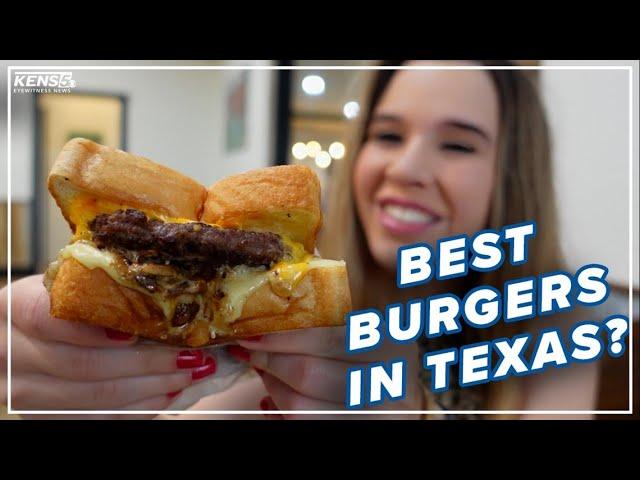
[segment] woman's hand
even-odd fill
[[[371,362],[386,361],[400,357],[407,359],[407,391],[404,399],[392,402],[387,401],[374,409],[379,410],[423,410],[423,391],[418,378],[419,358],[416,344],[401,345],[392,343],[383,345],[377,350],[360,354],[347,354],[345,347],[345,327],[300,330],[263,336],[227,347],[229,352],[237,358],[249,362],[261,375],[265,386],[270,396],[262,400],[260,407],[264,410],[344,410],[348,369]],[[315,418],[367,418],[407,418],[418,419],[418,415],[319,415]],[[298,415],[283,415],[286,419],[294,418],[311,419],[313,415],[302,414]]]
[[[42,275],[25,278],[12,284],[12,328],[11,332],[12,350],[12,410],[160,410],[166,408],[177,393],[194,382],[215,372],[215,360],[198,350],[186,351],[171,347],[138,344],[136,338],[101,328],[54,318],[49,315],[49,296],[42,283]],[[7,360],[7,288],[0,290],[0,371],[6,372]],[[0,401],[7,403],[7,379],[3,376],[0,386]],[[133,418],[124,414],[120,416],[94,416],[91,418]]]

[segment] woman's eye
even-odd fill
[[[392,133],[380,133],[373,135],[375,139],[383,142],[394,143],[398,143],[402,141],[402,137],[398,134]]]
[[[442,143],[442,149],[445,150],[463,153],[473,153],[477,150],[473,146],[465,144],[459,143]]]

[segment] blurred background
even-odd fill
[[[377,61],[296,61],[100,61],[0,62],[0,92],[7,92],[6,66],[69,65],[76,85],[69,93],[11,93],[11,200],[7,189],[7,116],[0,115],[0,270],[0,287],[7,282],[7,209],[11,206],[12,279],[42,271],[69,239],[69,228],[46,191],[45,178],[53,161],[67,139],[80,136],[141,155],[180,171],[206,185],[230,174],[271,165],[299,163],[312,167],[321,178],[324,209],[331,194],[333,172],[352,154],[371,73],[365,70],[324,70],[321,65],[363,66],[376,65]],[[602,263],[610,268],[608,279],[613,288],[612,307],[618,312],[628,312],[629,270],[629,87],[627,70],[550,70],[535,72],[547,110],[554,140],[554,176],[559,205],[564,253],[571,267],[593,262]],[[634,104],[633,205],[633,312],[638,317],[638,89],[638,61],[518,61],[524,65],[634,65]],[[208,67],[289,65],[313,67],[309,70],[82,70],[77,67],[94,65],[147,66],[155,65]],[[606,395],[609,390],[627,388],[623,361],[617,361],[609,384],[603,384],[601,408],[627,408]],[[7,111],[7,95],[1,94],[0,111]]]

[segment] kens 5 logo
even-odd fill
[[[76,82],[72,77],[72,72],[15,72],[13,86],[15,92],[28,92],[44,90],[53,89],[52,92],[60,92],[69,91],[76,86]]]

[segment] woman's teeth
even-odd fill
[[[391,204],[383,205],[383,211],[390,216],[400,221],[408,223],[431,223],[435,218],[419,210],[407,207],[403,207]]]

